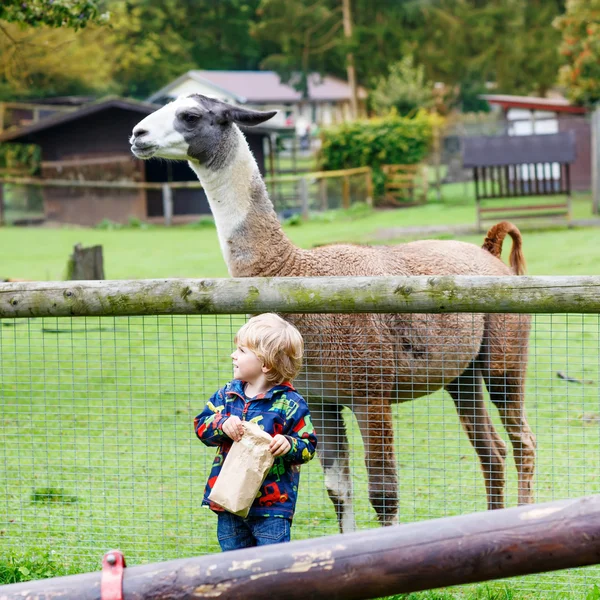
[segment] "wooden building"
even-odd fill
[[[187,181],[197,181],[196,176],[185,162],[169,162],[161,160],[140,161],[131,155],[129,137],[134,126],[143,118],[157,109],[157,105],[115,97],[110,97],[0,134],[0,142],[37,144],[41,149],[42,163],[41,179],[77,181],[77,186],[57,187],[43,186],[44,213],[47,220],[93,227],[104,219],[123,224],[133,217],[142,221],[163,220],[163,200],[161,190],[137,189],[133,187],[119,189],[118,182],[150,182],[157,183]],[[173,212],[174,222],[210,212],[204,191],[200,189],[175,189],[173,195]],[[275,130],[265,125],[243,130],[264,176],[265,170],[265,154],[269,152],[271,137]],[[85,186],[86,181],[107,182],[114,187]]]
[[[586,191],[591,189],[591,126],[588,111],[585,107],[573,105],[563,97],[543,98],[523,96],[489,94],[480,96],[492,105],[499,107],[502,111],[508,125],[507,135],[521,136],[555,134],[560,132],[573,131],[575,136],[576,152],[575,160],[571,166],[571,179],[572,189],[578,191]]]

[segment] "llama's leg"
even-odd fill
[[[339,526],[342,533],[347,533],[355,530],[355,522],[353,506],[353,495],[352,482],[350,474],[348,441],[345,426],[341,412],[343,406],[332,404],[319,404],[311,397],[310,407],[312,419],[317,433],[318,439],[317,453],[324,471],[325,483],[328,494],[335,508]]]
[[[484,378],[492,401],[498,409],[502,421],[513,447],[513,453],[518,475],[518,505],[533,503],[533,481],[535,466],[535,458],[536,444],[535,437],[526,419],[524,403],[524,378],[520,372],[507,372],[500,376],[486,376],[484,372]]]
[[[382,525],[393,525],[398,523],[398,483],[397,468],[394,451],[393,425],[390,404],[385,398],[377,402],[369,397],[369,404],[354,405],[354,412],[360,427],[365,450],[365,462],[368,473],[369,489],[369,499]]]
[[[518,501],[519,505],[533,502],[533,481],[535,466],[535,457],[536,441],[527,421],[524,408],[525,390],[525,383],[528,355],[528,342],[530,327],[530,317],[526,315],[503,315],[489,315],[480,358],[482,374],[491,399],[497,408],[512,445],[514,458],[518,474]]]
[[[479,458],[485,481],[488,509],[498,509],[504,507],[505,466],[506,445],[494,428],[484,403],[482,384],[482,377],[480,371],[471,364],[461,375],[446,387],[453,399],[462,425],[466,432]]]

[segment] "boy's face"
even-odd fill
[[[269,370],[251,349],[242,344],[238,344],[236,349],[231,355],[233,363],[233,374],[235,379],[239,379],[251,383],[256,381],[265,373]]]

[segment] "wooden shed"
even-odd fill
[[[37,144],[41,149],[42,163],[42,179],[78,181],[77,186],[59,187],[43,186],[44,215],[47,220],[93,227],[104,219],[123,224],[133,217],[144,221],[163,220],[163,203],[161,190],[119,189],[118,182],[150,182],[157,183],[187,181],[197,181],[196,176],[185,162],[170,162],[159,160],[139,161],[132,156],[128,139],[134,126],[143,118],[156,110],[159,106],[124,98],[110,97],[66,113],[59,114],[26,126],[0,133],[0,142]],[[175,221],[211,212],[202,189],[176,189],[173,198],[173,216]],[[243,130],[263,176],[265,172],[265,148],[274,129],[262,126]],[[85,187],[85,181],[111,182],[115,187]]]
[[[563,97],[543,98],[525,96],[503,95],[488,94],[480,96],[490,104],[500,107],[508,124],[507,134],[517,136],[527,136],[539,134],[553,134],[571,131],[575,134],[576,156],[571,167],[571,181],[572,189],[576,191],[585,191],[590,190],[592,177],[591,156],[591,126],[589,114],[587,107],[573,105]]]

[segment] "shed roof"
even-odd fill
[[[521,108],[531,110],[585,114],[588,110],[584,107],[572,105],[566,98],[550,98],[510,95],[501,95],[486,94],[479,96],[491,104],[496,104],[500,106],[504,109],[515,108]]]
[[[575,135],[573,131],[566,131],[560,133],[544,135],[467,137],[463,141],[463,167],[467,168],[478,167],[501,166],[523,164],[552,163],[573,163],[576,157],[575,144]]]
[[[78,109],[68,112],[55,114],[32,124],[18,128],[10,129],[0,133],[0,142],[6,142],[10,141],[17,142],[29,135],[81,119],[102,111],[115,108],[139,113],[142,117],[150,114],[160,108],[160,105],[119,97],[108,97],[98,101],[87,104]],[[258,126],[240,128],[247,134],[266,134],[290,131],[294,128],[273,126],[268,123],[264,123]]]
[[[16,141],[28,135],[80,119],[107,109],[118,108],[125,110],[137,112],[143,115],[147,115],[157,110],[161,106],[130,99],[115,97],[108,97],[98,101],[84,105],[79,109],[67,112],[55,114],[32,124],[17,128],[7,130],[0,134],[0,142],[12,141]]]
[[[151,102],[168,96],[171,91],[187,79],[193,80],[212,87],[218,91],[233,97],[238,103],[265,103],[274,102],[295,103],[303,100],[302,94],[289,84],[282,83],[278,74],[272,71],[232,71],[210,70],[190,70],[153,94],[147,100]],[[349,84],[341,79],[329,75],[321,76],[317,73],[309,75],[308,90],[310,100],[332,101],[351,100],[351,90]],[[366,98],[366,91],[359,87],[358,91],[360,99]]]

